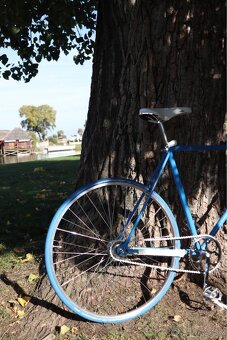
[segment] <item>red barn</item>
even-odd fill
[[[7,130],[0,130],[0,155],[6,155],[4,156],[10,155],[31,154],[32,148],[32,139],[27,132],[23,130],[20,128],[16,128],[11,131]]]

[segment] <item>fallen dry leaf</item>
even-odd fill
[[[21,260],[22,263],[32,261],[34,260],[34,256],[30,253],[27,253],[25,257],[26,258]]]
[[[36,282],[39,278],[39,276],[31,273],[30,275],[29,273],[28,280],[30,283]]]
[[[37,173],[35,172],[40,173],[46,172],[44,171],[46,170],[42,167],[37,167],[35,168],[34,168],[33,172]]]
[[[30,297],[29,296],[25,296],[22,298],[20,297],[17,299],[19,303],[22,307],[25,307],[30,300]]]
[[[70,329],[68,326],[64,325],[63,324],[60,328],[60,333],[59,331],[60,335],[63,335],[67,333]]]
[[[25,314],[26,313],[22,310],[18,310],[17,313],[17,317],[19,318],[23,318]]]
[[[179,315],[174,315],[173,319],[175,322],[179,322],[181,320],[181,316]]]

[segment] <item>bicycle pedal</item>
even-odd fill
[[[212,286],[209,286],[205,288],[203,292],[204,297],[210,300],[217,305],[222,308],[226,310],[227,310],[227,305],[221,302],[222,296],[223,295],[221,291],[219,289]]]
[[[210,300],[216,299],[220,301],[221,301],[222,297],[222,293],[218,288],[211,286],[209,286],[205,288],[203,292],[204,297],[208,298],[206,299],[212,299]]]

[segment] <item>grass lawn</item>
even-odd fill
[[[44,241],[48,227],[54,213],[64,199],[70,195],[74,190],[79,161],[79,157],[69,157],[15,164],[0,165],[0,297],[0,339],[6,340],[22,338],[18,330],[21,318],[26,317],[31,311],[34,306],[40,307],[37,312],[46,313],[46,309],[55,310],[48,306],[53,304],[36,298],[35,288],[44,271],[43,261]],[[50,339],[80,340],[87,339],[113,340],[182,339],[226,339],[226,315],[222,309],[218,309],[202,298],[202,289],[184,276],[176,280],[163,300],[153,309],[143,316],[123,324],[101,324],[82,321],[72,317],[66,318],[64,322],[69,329],[68,333],[61,336],[57,331],[62,325],[60,315],[56,319],[56,333],[52,333],[53,320],[51,317],[48,327],[48,320],[43,319],[41,324],[48,328]],[[34,301],[22,306],[19,300],[29,296],[34,297]],[[130,290],[129,295],[122,298],[130,299]],[[32,325],[28,324],[28,329],[33,329]],[[30,338],[34,339],[32,333]],[[104,282],[104,287],[108,281]]]
[[[75,187],[76,175],[79,165],[79,156],[72,156],[70,157],[58,158],[40,161],[36,161],[13,164],[6,164],[0,165],[0,259],[0,268],[2,257],[11,254],[12,250],[19,247],[23,248],[26,252],[31,251],[35,253],[43,250],[43,245],[47,229],[54,213],[63,200],[73,192]],[[7,261],[2,261],[6,264]]]

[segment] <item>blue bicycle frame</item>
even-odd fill
[[[129,224],[145,194],[149,193],[146,198],[145,202],[127,238],[121,245],[121,249],[127,249],[131,238],[135,232],[141,218],[148,202],[164,170],[167,163],[169,163],[177,189],[186,219],[188,226],[192,236],[198,235],[194,220],[191,213],[186,196],[180,177],[176,162],[174,156],[174,152],[183,151],[203,151],[222,150],[226,150],[226,146],[222,145],[212,146],[176,146],[168,147],[163,150],[163,154],[158,165],[154,171],[148,182],[146,186],[147,192],[143,193],[135,206],[128,219],[124,227],[123,233]],[[227,209],[225,211],[211,231],[209,235],[214,236],[222,226],[227,219]]]

